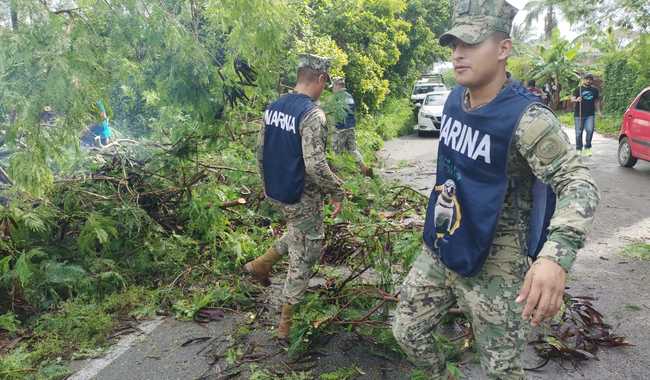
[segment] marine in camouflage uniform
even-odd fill
[[[334,96],[341,96],[346,106],[346,114],[345,119],[336,124],[332,140],[332,145],[334,152],[338,154],[345,153],[352,154],[364,175],[372,176],[372,170],[365,165],[363,158],[357,147],[356,138],[356,125],[355,112],[356,108],[354,99],[350,93],[346,91],[345,79],[341,77],[337,77],[332,79]]]
[[[319,258],[324,237],[323,216],[323,202],[326,195],[337,201],[341,201],[344,196],[342,182],[331,170],[326,159],[326,147],[328,134],[325,114],[321,108],[314,107],[307,111],[298,123],[301,138],[302,152],[305,170],[304,189],[298,203],[286,204],[270,198],[266,198],[281,211],[286,221],[287,229],[285,234],[262,256],[246,265],[245,269],[266,285],[270,284],[268,277],[274,263],[283,257],[288,256],[289,266],[283,290],[283,308],[278,333],[279,338],[286,338],[289,332],[292,309],[303,297],[312,273],[312,268]],[[329,59],[312,55],[303,55],[300,60],[299,69],[304,67],[327,74],[329,66]],[[258,136],[257,157],[259,169],[263,179],[265,129],[263,125]]]
[[[596,185],[588,169],[573,149],[557,118],[550,110],[539,104],[532,104],[525,111],[515,130],[507,162],[508,188],[489,256],[477,276],[464,277],[447,268],[426,244],[407,276],[402,287],[393,328],[396,339],[417,366],[430,369],[434,379],[443,378],[445,370],[445,356],[437,351],[433,334],[437,326],[452,305],[458,304],[472,322],[476,346],[482,367],[490,379],[525,379],[520,358],[525,346],[530,324],[521,317],[523,306],[515,301],[530,265],[526,252],[528,230],[533,202],[532,187],[536,177],[549,184],[557,195],[557,207],[549,227],[548,239],[537,257],[558,263],[566,272],[570,269],[592,223],[599,197]],[[476,18],[455,18],[454,26],[449,34],[471,44],[479,43],[496,31],[508,32],[516,10],[504,1],[494,0],[492,5],[475,8],[466,0],[456,5],[456,11],[465,5]],[[501,12],[491,19],[501,20],[505,30],[485,21],[481,14],[487,11]],[[468,91],[465,95],[465,108],[471,110]]]

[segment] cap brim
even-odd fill
[[[447,46],[451,44],[456,38],[466,44],[473,45],[478,44],[486,40],[493,32],[489,30],[485,29],[477,33],[476,29],[472,30],[468,30],[468,25],[459,25],[454,27],[439,37],[439,44],[442,46]]]

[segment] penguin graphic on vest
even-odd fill
[[[439,241],[444,240],[445,236],[451,235],[460,227],[461,219],[461,209],[456,194],[456,185],[454,181],[448,178],[442,185],[435,186],[435,191],[439,193],[436,202],[434,210],[434,222],[436,233],[436,240],[435,244],[437,249]]]

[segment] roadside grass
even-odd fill
[[[0,326],[5,331],[3,339],[22,339],[23,342],[0,359],[0,379],[14,380],[23,379],[58,379],[66,377],[71,371],[67,364],[67,360],[96,357],[102,354],[110,343],[110,336],[124,321],[153,316],[156,307],[155,292],[138,286],[132,286],[122,292],[112,294],[100,302],[86,297],[80,297],[64,301],[58,308],[27,321],[24,326],[16,325],[12,328],[6,324]],[[21,334],[29,332],[26,337],[20,338]]]
[[[628,245],[624,247],[620,254],[627,257],[640,260],[650,260],[650,243],[634,243]]]
[[[622,115],[614,114],[603,114],[603,117],[596,115],[596,132],[608,137],[616,137],[619,133],[622,117]],[[558,114],[558,117],[561,123],[567,127],[573,129],[575,124],[574,116],[572,112],[566,112]]]
[[[409,99],[398,99],[392,98],[387,100],[381,112],[373,115],[368,115],[362,119],[357,127],[357,132],[369,130],[373,131],[379,135],[382,139],[387,140],[413,133],[413,126],[415,122],[413,107]]]

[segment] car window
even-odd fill
[[[446,98],[446,94],[430,94],[432,95],[428,95],[426,99],[424,104],[427,105],[444,105]]]
[[[640,98],[635,108],[646,112],[650,112],[650,91],[646,91]]]
[[[429,85],[426,85],[422,86],[416,86],[413,93],[414,95],[425,94],[431,92],[444,90],[447,89],[443,86]]]

